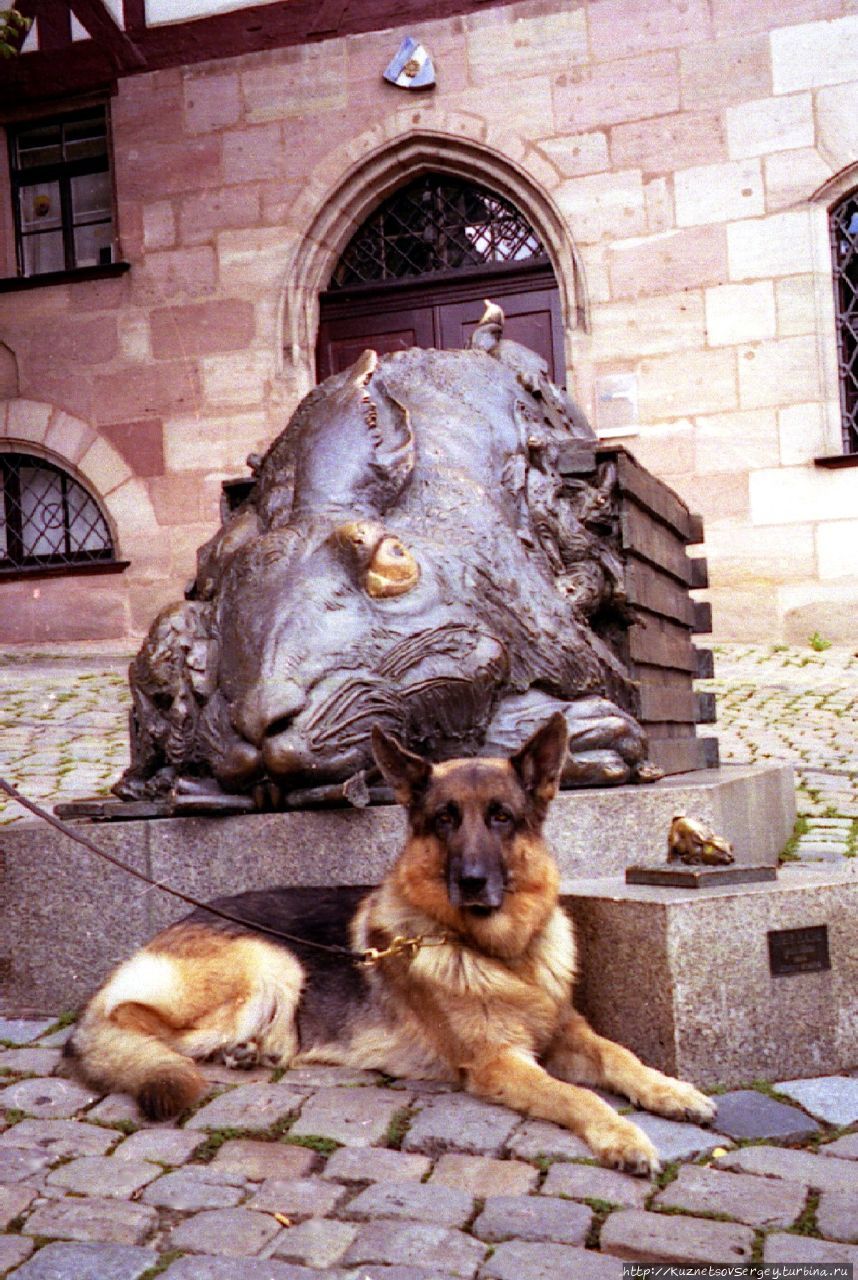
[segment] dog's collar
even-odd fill
[[[361,955],[360,963],[362,967],[372,968],[382,960],[395,957],[404,954],[408,955],[409,960],[413,960],[419,950],[424,947],[445,945],[451,939],[447,933],[436,937],[423,935],[418,935],[410,938],[403,935],[395,935],[386,948],[381,949],[370,946],[361,953],[355,953]]]

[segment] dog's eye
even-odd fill
[[[440,835],[446,835],[458,825],[459,816],[457,808],[451,805],[441,810],[434,816],[433,823],[435,831]]]
[[[492,807],[487,816],[488,824],[493,827],[500,830],[507,830],[513,825],[514,819],[512,813],[508,810],[502,807]]]

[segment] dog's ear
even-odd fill
[[[371,739],[375,760],[384,778],[393,789],[395,797],[400,804],[407,805],[415,795],[425,789],[432,771],[431,763],[420,756],[406,749],[395,737],[384,732],[376,723],[372,729]]]
[[[565,761],[568,742],[568,728],[564,715],[558,711],[528,739],[510,761],[525,790],[543,810],[556,794],[560,777]]]

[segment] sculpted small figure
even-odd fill
[[[669,829],[667,862],[679,861],[687,865],[726,865],[734,862],[733,847],[728,840],[715,834],[700,821],[687,817],[684,812],[678,811],[674,816]]]

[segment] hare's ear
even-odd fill
[[[431,776],[432,766],[430,762],[405,748],[395,736],[385,733],[377,723],[372,729],[372,747],[376,762],[384,778],[392,788],[396,799],[400,804],[408,805],[415,796],[424,790]]]
[[[566,757],[568,741],[568,727],[563,713],[557,710],[523,745],[511,758],[510,763],[517,774],[524,789],[542,811],[556,794]]]

